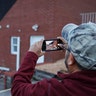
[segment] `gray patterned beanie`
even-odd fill
[[[62,31],[62,35],[67,42],[68,42],[68,46],[70,51],[73,55],[76,60],[83,68],[92,70],[96,70],[96,24],[91,22],[87,23],[83,23],[80,25],[79,26],[71,23],[71,24],[72,25],[68,24],[67,25],[63,27]],[[69,30],[68,28],[69,25]]]

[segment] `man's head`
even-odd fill
[[[89,70],[96,70],[96,24],[94,23],[88,22],[90,23],[84,23],[80,25],[79,26],[71,23],[72,24],[68,24],[65,26],[63,27],[62,31],[62,35],[66,40],[68,44],[68,49],[69,49],[71,54],[74,58],[75,62],[76,60],[75,64],[76,63],[84,69]],[[67,29],[66,27],[67,26]]]

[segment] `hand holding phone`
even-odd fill
[[[51,39],[47,40],[44,40],[42,46],[42,51],[53,51],[62,50],[62,49],[59,45],[59,44],[63,44],[62,40],[58,39]]]

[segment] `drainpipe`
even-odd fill
[[[18,43],[17,48],[16,61],[16,72],[19,68],[20,62],[20,37],[18,37]]]

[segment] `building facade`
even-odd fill
[[[57,38],[55,37],[61,36],[61,31],[64,25],[68,23],[74,23],[79,24],[83,22],[90,22],[88,21],[96,22],[96,13],[95,15],[96,9],[96,0],[53,0],[37,0],[39,1],[33,0],[16,0],[16,2],[14,4],[2,19],[0,22],[0,69],[3,70],[18,70],[19,66],[30,45],[39,40],[43,38],[44,39]],[[60,59],[64,58],[64,53],[63,55],[61,51],[57,51],[53,52],[48,52],[38,60],[38,64],[49,62],[53,62]],[[91,16],[90,19],[86,18],[89,16]],[[87,14],[91,14],[92,15],[85,15]],[[83,16],[88,16],[86,17]]]

